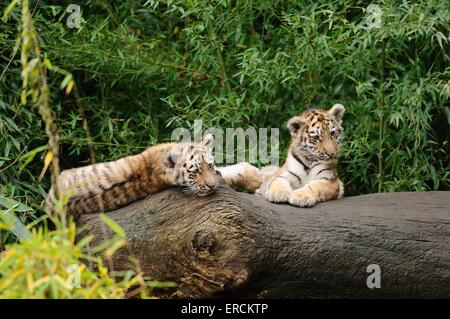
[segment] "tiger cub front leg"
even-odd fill
[[[293,191],[290,195],[288,200],[291,205],[301,207],[312,207],[318,202],[341,198],[343,195],[343,186],[342,182],[338,178],[334,181],[322,180],[317,181],[313,181],[309,183],[304,186]]]
[[[292,189],[292,188],[288,179],[282,176],[275,176],[270,183],[265,193],[265,198],[271,202],[278,203],[283,203],[288,202]]]

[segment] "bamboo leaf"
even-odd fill
[[[53,159],[53,152],[49,151],[48,151],[45,156],[44,161],[44,165],[42,170],[38,178],[38,181],[41,181],[43,178],[50,164]]]
[[[0,194],[0,206],[2,206],[9,210],[13,210],[16,212],[24,212],[31,211],[34,209],[32,208],[13,199],[12,199]]]
[[[19,1],[20,0],[13,0],[8,6],[5,10],[3,16],[2,20],[6,23],[8,20],[9,15]]]
[[[7,225],[10,231],[19,238],[26,241],[30,239],[31,238],[31,234],[25,225],[9,210],[6,211],[0,210],[0,218],[3,222],[3,223]]]
[[[41,146],[34,149],[19,157],[19,161],[24,161],[20,167],[18,171],[18,173],[19,175],[34,158],[37,154],[45,150],[47,150],[47,145],[43,146]]]

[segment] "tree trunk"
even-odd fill
[[[176,290],[159,292],[166,297],[224,297],[309,298],[336,297],[355,298],[450,297],[450,192],[404,193],[390,193],[363,195],[322,203],[307,209],[270,203],[258,196],[235,192],[225,185],[221,185],[215,194],[208,197],[186,197],[176,188],[167,190],[108,214],[122,226],[128,235],[128,247],[119,251],[113,261],[114,270],[129,269],[131,256],[137,258],[143,271],[149,276],[159,280],[172,281],[178,284]],[[94,245],[112,235],[97,214],[83,215],[79,221],[94,238]],[[380,267],[381,288],[368,289],[367,283],[376,283],[372,268],[366,268],[374,263]]]

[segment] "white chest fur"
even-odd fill
[[[304,165],[291,154],[289,154],[286,162],[287,166],[287,170],[282,174],[289,179],[291,185],[294,189],[302,186],[308,183],[310,179],[308,167]]]
[[[307,163],[305,159],[295,157],[291,154],[289,154],[287,160],[287,169],[282,175],[289,180],[290,184],[294,189],[305,185],[309,183],[314,180],[323,179],[327,179],[329,180],[333,178],[333,167],[330,163],[326,162],[321,162]]]

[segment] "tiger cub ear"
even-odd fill
[[[166,163],[166,165],[170,168],[174,168],[180,156],[180,150],[176,147],[173,148],[167,151],[165,159]]]
[[[304,120],[299,116],[295,116],[288,120],[287,127],[288,128],[290,132],[292,137],[294,137],[296,136],[298,131],[303,124],[304,124]]]
[[[201,143],[201,144],[209,150],[213,150],[212,149],[214,142],[214,136],[211,134],[206,134],[203,139]]]
[[[338,121],[340,123],[341,123],[345,112],[345,107],[341,104],[336,104],[332,106],[328,112],[330,114],[335,117]]]

